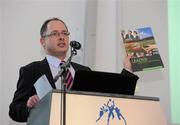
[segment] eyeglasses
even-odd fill
[[[53,36],[56,37],[60,37],[61,34],[63,37],[66,37],[70,35],[70,33],[66,31],[62,31],[61,33],[57,31],[54,31],[49,34],[44,35],[43,37],[46,38],[44,37],[49,37]]]

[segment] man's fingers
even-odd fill
[[[39,103],[39,98],[36,96],[35,95],[32,99],[32,101],[35,105],[38,101]]]
[[[128,54],[127,57],[129,60],[133,55],[132,54]]]
[[[39,101],[39,97],[37,95],[33,95],[35,96],[31,96],[28,100],[27,103],[27,107],[31,108],[35,106]]]

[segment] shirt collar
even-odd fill
[[[46,55],[47,60],[49,64],[57,68],[58,68],[61,61],[61,60],[56,57],[50,55]]]

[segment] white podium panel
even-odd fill
[[[140,97],[132,96],[114,95],[110,95],[94,93],[85,93],[87,94],[79,93],[67,93],[66,98],[66,125],[167,125],[167,122],[163,113],[159,100],[156,98]],[[50,111],[50,116],[48,125],[60,125],[61,119],[62,119],[61,114],[62,110],[63,110],[60,105],[62,104],[61,101],[61,93],[57,92],[53,92],[52,95]]]

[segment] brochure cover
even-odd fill
[[[164,66],[162,61],[156,44],[151,27],[143,27],[145,28],[140,28],[133,30],[122,30],[121,33],[123,41],[125,48],[127,54],[131,54],[132,56],[131,60],[133,73],[134,72],[139,71],[151,70],[156,69],[163,68]]]

